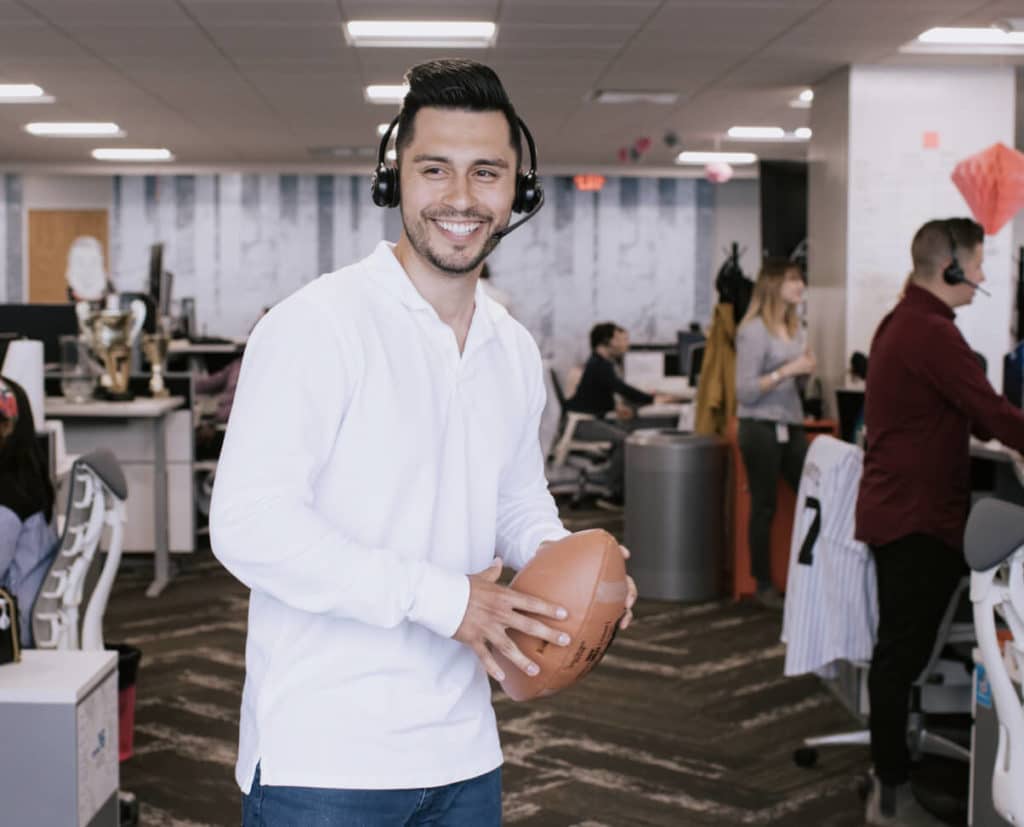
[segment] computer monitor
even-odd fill
[[[165,270],[163,261],[164,255],[164,243],[154,243],[150,248],[149,276],[148,291],[156,311],[156,316],[165,317],[169,316],[172,289],[173,285],[173,275]]]
[[[684,331],[680,330],[677,334],[677,341],[678,361],[680,373],[685,371],[688,373],[691,362],[691,356],[694,346],[703,345],[706,340],[704,334],[698,331]]]
[[[44,346],[44,360],[46,364],[59,364],[61,360],[59,338],[64,335],[78,335],[79,331],[78,321],[74,305],[70,303],[64,304],[0,304],[0,332],[15,333],[27,338],[41,340]]]
[[[6,354],[7,348],[11,341],[21,338],[21,334],[14,332],[0,332],[0,367],[2,367]]]
[[[839,435],[842,440],[851,443],[856,443],[858,429],[863,422],[865,391],[858,389],[849,389],[841,388],[836,390],[836,400],[839,424]]]
[[[688,380],[691,388],[696,388],[698,383],[706,348],[706,343],[694,344],[690,349],[689,359]]]
[[[1003,363],[1003,395],[1018,408],[1024,407],[1024,342],[1019,342],[1011,351],[1004,356]]]

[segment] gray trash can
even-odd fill
[[[725,531],[725,484],[727,443],[719,438],[666,430],[636,431],[625,442],[625,545],[632,551],[628,569],[636,582],[640,596],[656,599],[686,601],[708,600],[718,596]]]

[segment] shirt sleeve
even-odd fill
[[[312,613],[323,613],[388,628],[410,619],[443,636],[452,636],[462,621],[469,595],[469,581],[464,574],[444,570],[423,560],[404,559],[393,550],[360,544],[333,523],[315,506],[315,484],[329,457],[358,380],[362,358],[359,343],[325,318],[319,306],[301,294],[281,304],[261,319],[248,342],[216,477],[210,513],[211,545],[221,563],[250,589],[259,590],[292,607]]]
[[[735,379],[737,400],[741,405],[755,405],[763,394],[759,384],[761,367],[763,363],[766,343],[755,326],[748,323],[740,326],[736,336],[736,364]]]
[[[0,506],[0,584],[8,583],[8,576],[14,559],[17,546],[17,542],[21,532],[23,523],[14,511],[4,506]]]
[[[595,366],[598,370],[597,375],[599,381],[604,387],[606,392],[610,394],[619,394],[635,405],[647,405],[653,401],[653,396],[628,384],[618,376],[613,365],[605,359],[599,358],[594,360]]]
[[[652,403],[654,399],[653,395],[647,393],[628,384],[616,374],[613,367],[609,365],[609,370],[611,374],[611,383],[614,392],[622,396],[635,405],[647,405]]]
[[[549,491],[544,472],[544,466],[539,434],[539,425],[546,399],[540,356],[534,344],[530,358],[529,410],[520,440],[503,471],[498,490],[496,548],[504,562],[516,569],[521,569],[534,555],[542,542],[561,539],[569,534],[560,521],[555,503]]]
[[[919,350],[922,365],[927,379],[946,400],[969,419],[972,433],[985,440],[994,438],[1018,451],[1024,451],[1024,413],[994,390],[979,362],[956,327],[950,322],[932,330]]]

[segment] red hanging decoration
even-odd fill
[[[997,234],[1024,204],[1024,154],[1001,143],[996,144],[959,162],[952,173],[952,180],[966,201],[975,218],[989,235]]]
[[[731,179],[734,171],[730,164],[723,162],[710,162],[705,167],[705,175],[708,180],[714,183],[724,183]]]

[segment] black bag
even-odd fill
[[[19,618],[16,599],[4,589],[0,588],[0,665],[20,661]]]

